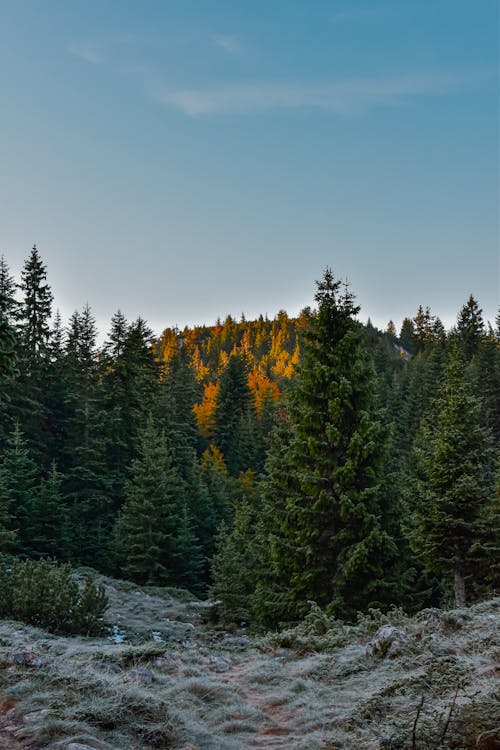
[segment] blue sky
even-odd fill
[[[35,241],[47,265],[56,300],[64,316],[89,302],[103,330],[118,307],[131,319],[142,314],[157,332],[167,325],[213,321],[228,314],[250,318],[284,308],[292,314],[313,301],[314,283],[328,264],[339,277],[348,278],[362,308],[361,317],[382,326],[392,317],[398,326],[423,303],[450,325],[471,291],[492,321],[499,304],[498,181],[498,6],[496,0],[338,1],[309,0],[0,0],[0,249],[16,274]]]

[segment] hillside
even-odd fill
[[[397,609],[385,616],[374,611],[351,626],[327,619],[315,609],[297,629],[261,637],[249,636],[245,631],[225,632],[204,622],[205,605],[188,594],[170,589],[142,589],[132,584],[101,577],[111,602],[107,617],[111,627],[109,638],[62,638],[16,622],[0,621],[0,747],[9,750],[48,748],[62,750],[138,750],[142,748],[182,748],[186,750],[243,750],[247,748],[275,748],[285,750],[396,750],[459,750],[489,750],[500,747],[498,684],[500,641],[498,626],[500,598],[481,603],[466,610],[427,610],[410,619]],[[367,647],[380,627],[388,622],[401,631],[394,645],[382,644],[379,654],[367,655]]]

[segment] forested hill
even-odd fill
[[[399,333],[391,322],[384,332],[359,324],[353,294],[327,270],[317,286],[314,307],[291,319],[281,311],[274,320],[226,321],[181,331],[167,329],[157,341],[142,318],[129,323],[120,311],[113,316],[104,346],[98,346],[95,322],[90,307],[75,312],[65,327],[53,309],[53,296],[41,254],[33,248],[16,283],[4,258],[0,265],[0,553],[30,558],[55,557],[144,583],[183,586],[201,594],[212,584],[214,595],[224,602],[223,619],[273,623],[299,619],[304,602],[313,599],[333,613],[348,616],[370,605],[404,604],[411,608],[441,600],[455,579],[455,595],[479,596],[495,584],[495,491],[500,423],[500,317],[494,329],[485,323],[477,300],[466,299],[451,332],[424,306],[405,319]],[[440,517],[439,529],[428,525]]]

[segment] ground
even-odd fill
[[[0,621],[0,749],[5,750],[65,750],[74,743],[99,750],[177,749],[192,750],[235,750],[273,748],[277,750],[493,750],[500,747],[500,710],[498,685],[500,648],[499,625],[500,599],[480,603],[467,610],[426,610],[413,619],[396,610],[386,615],[375,611],[349,626],[328,619],[315,609],[302,625],[286,632],[251,637],[243,630],[229,633],[205,622],[206,608],[187,594],[164,589],[145,589],[104,578],[110,601],[108,635],[101,638],[62,638],[19,623]],[[381,626],[390,622],[395,639],[367,649]]]

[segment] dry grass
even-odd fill
[[[145,591],[125,583],[104,579],[111,603],[108,619],[127,635],[123,644],[101,639],[57,637],[18,623],[0,622],[0,692],[16,704],[8,720],[21,725],[23,715],[45,708],[51,712],[24,724],[18,740],[51,750],[64,750],[70,741],[86,742],[98,750],[193,747],[202,750],[241,750],[253,748],[280,748],[288,750],[413,750],[473,750],[477,735],[500,726],[498,686],[500,643],[498,632],[499,599],[477,605],[466,612],[429,611],[412,620],[399,611],[386,616],[373,612],[353,627],[326,620],[318,624],[313,616],[299,628],[242,645],[200,623],[191,596],[161,589]],[[365,647],[378,626],[388,619],[403,629],[410,639],[410,652],[393,659],[366,656]],[[29,651],[42,658],[37,667],[13,663],[12,654]],[[424,699],[413,740],[412,731],[422,695]]]

